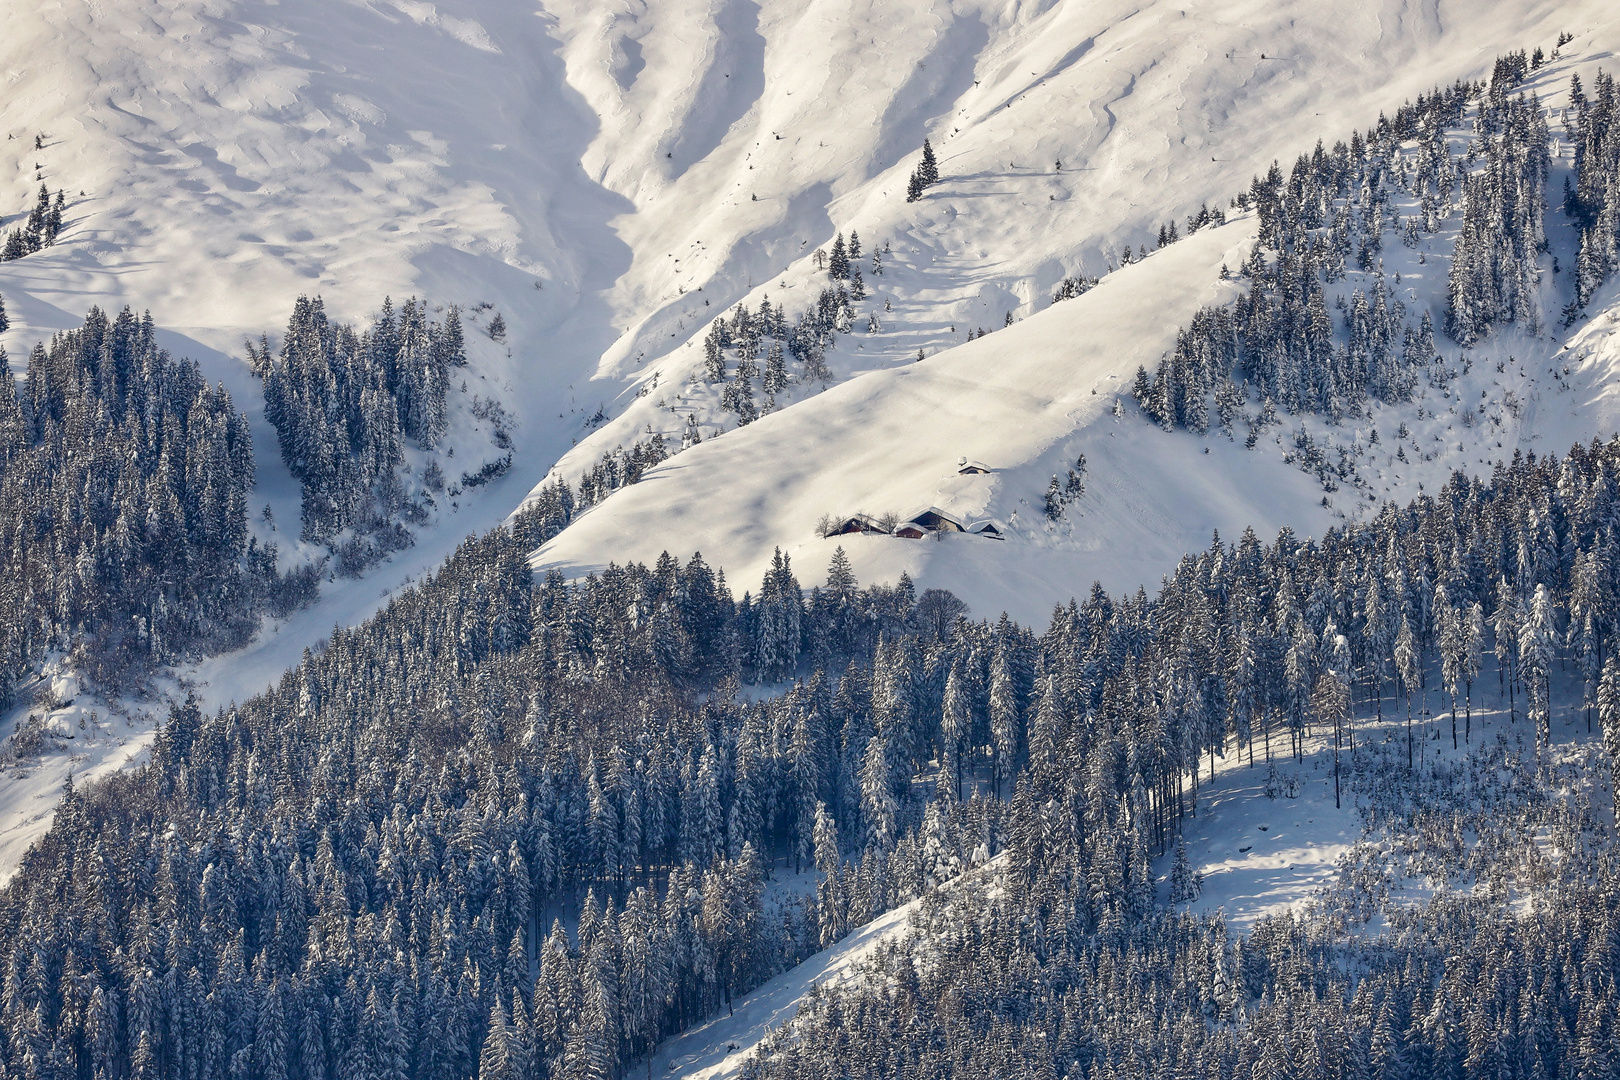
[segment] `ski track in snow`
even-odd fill
[[[852,931],[843,941],[815,955],[733,1003],[733,1012],[716,1017],[664,1042],[655,1050],[651,1067],[653,1076],[694,1080],[727,1080],[738,1075],[743,1063],[766,1035],[792,1020],[805,993],[816,984],[840,985],[853,977],[856,966],[884,942],[903,934],[919,901],[911,901]]]

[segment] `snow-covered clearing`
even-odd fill
[[[1243,931],[1261,918],[1298,908],[1322,896],[1331,885],[1354,887],[1341,862],[1362,842],[1380,843],[1398,851],[1413,839],[1400,825],[1363,812],[1375,804],[1375,794],[1352,781],[1352,769],[1375,747],[1393,756],[1395,784],[1400,784],[1406,758],[1407,735],[1405,701],[1390,698],[1387,685],[1381,722],[1358,688],[1356,717],[1347,724],[1351,736],[1341,753],[1341,805],[1335,808],[1332,732],[1317,731],[1305,739],[1299,760],[1291,754],[1285,731],[1272,731],[1270,764],[1258,731],[1252,756],[1233,747],[1216,760],[1213,782],[1207,757],[1203,759],[1196,816],[1183,820],[1183,835],[1192,869],[1204,875],[1201,895],[1186,907],[1199,912],[1222,911],[1232,928]],[[1516,717],[1499,697],[1493,664],[1474,685],[1471,742],[1452,748],[1449,702],[1437,688],[1428,693],[1429,716],[1423,715],[1423,695],[1414,695],[1413,745],[1417,770],[1457,768],[1480,749],[1496,745],[1533,763],[1536,759],[1533,729],[1519,701]],[[1553,678],[1552,742],[1546,761],[1560,761],[1592,743],[1578,679]],[[1381,848],[1375,869],[1398,903],[1426,900],[1440,883],[1407,872]],[[1168,882],[1173,857],[1168,854],[1157,861],[1161,882]],[[1607,791],[1608,776],[1586,777],[1592,788]],[[1457,720],[1460,739],[1468,725],[1460,705]]]
[[[1140,364],[1153,364],[1174,341],[1175,323],[1168,319],[1235,292],[1218,278],[1221,263],[1240,263],[1253,240],[1252,223],[1241,221],[1196,235],[1111,275],[1096,289],[987,337],[903,367],[871,373],[680,454],[583,516],[535,555],[535,566],[577,574],[613,559],[652,562],[661,551],[700,552],[727,571],[738,592],[760,580],[777,545],[795,559],[805,585],[817,580],[836,546],[843,544],[866,580],[892,580],[906,570],[924,586],[951,587],[980,617],[1006,610],[1025,623],[1040,623],[1056,602],[1084,590],[1095,577],[1116,590],[1155,580],[1189,548],[1203,548],[1215,527],[1234,536],[1246,524],[1271,534],[1284,523],[1319,533],[1330,519],[1310,506],[1315,484],[1276,457],[1253,456],[1235,444],[1164,434],[1129,412],[1118,418],[1110,412]],[[955,534],[911,541],[880,536],[817,537],[813,529],[820,514],[915,513],[932,504],[969,520],[992,517],[1007,529],[1005,541]],[[1039,504],[1048,478],[1084,453],[1090,465],[1084,515],[1059,536],[1048,531]],[[991,465],[991,474],[959,477],[956,464],[962,455]]]
[[[36,731],[39,751],[20,763],[14,759],[15,742],[0,743],[0,886],[9,879],[26,850],[50,828],[59,796],[70,779],[75,784],[90,782],[142,761],[155,731],[153,709],[133,702],[109,702],[63,670],[59,657],[47,663],[38,684],[24,687],[25,698],[36,689],[48,689],[53,709],[23,703],[0,715],[0,731],[10,732],[32,726],[34,731],[19,737],[26,741]]]
[[[1152,369],[1199,305],[1236,295],[1218,274],[1248,253],[1244,220],[1195,236],[1109,276],[1098,291],[1048,308],[1051,289],[1065,274],[1105,272],[1124,245],[1151,244],[1158,223],[1227,199],[1275,156],[1286,165],[1320,139],[1329,144],[1438,83],[1483,76],[1496,53],[1538,44],[1537,19],[1580,23],[1576,39],[1526,84],[1548,107],[1555,136],[1571,71],[1592,72],[1611,55],[1620,27],[1610,11],[1569,9],[1297,9],[1287,4],[1224,8],[1038,9],[1025,36],[985,14],[992,33],[953,109],[924,127],[940,148],[943,182],[915,204],[895,197],[916,157],[854,159],[873,175],[832,181],[827,214],[798,232],[799,253],[771,265],[772,240],[748,237],[718,261],[709,213],[663,243],[663,263],[639,261],[623,281],[666,306],[613,346],[601,369],[637,373],[636,391],[609,408],[618,414],[559,463],[574,478],[606,451],[658,431],[674,442],[692,418],[708,440],[607,501],[534,556],[536,567],[579,573],[608,563],[700,550],[740,590],[754,586],[776,547],[795,557],[808,584],[842,542],[862,580],[891,580],[905,569],[922,585],[952,588],[983,618],[1004,610],[1029,621],[1097,579],[1113,589],[1154,583],[1181,552],[1206,546],[1210,530],[1289,525],[1302,536],[1437,485],[1456,467],[1482,471],[1519,448],[1552,451],[1620,428],[1607,388],[1613,383],[1608,316],[1589,323],[1585,367],[1562,376],[1562,330],[1533,339],[1510,329],[1481,345],[1467,374],[1397,409],[1374,405],[1370,421],[1336,427],[1290,416],[1251,454],[1216,436],[1204,440],[1116,423],[1106,410],[1141,363]],[[827,360],[836,377],[860,376],[818,396],[819,384],[791,386],[774,414],[740,430],[700,374],[707,323],[739,297],[753,309],[765,296],[795,316],[828,283],[810,253],[853,229],[885,265]],[[745,185],[770,186],[789,164],[795,177],[818,175],[825,149],[882,133],[808,143],[801,91],[784,75],[719,143]],[[936,546],[858,535],[822,542],[812,531],[821,514],[911,514],[932,505],[1014,526],[1003,545],[950,536]],[[1368,439],[1376,425],[1392,458],[1369,470],[1364,489],[1330,493],[1283,460],[1299,430],[1328,446]],[[1452,228],[1411,249],[1386,244],[1383,269],[1415,317],[1427,305],[1442,323]],[[1048,531],[1037,512],[1047,481],[1086,453],[1090,490],[1066,523]],[[1554,207],[1545,272],[1549,324],[1555,323],[1573,242]],[[656,40],[676,19],[668,14],[603,19],[599,46]],[[647,180],[632,227],[650,227],[658,202],[690,189],[692,174]],[[632,84],[592,84],[630,114],[657,109],[640,81],[655,69],[651,59]],[[728,203],[724,220],[754,221],[774,197]],[[734,264],[748,287],[720,299],[716,262]],[[1484,394],[1497,420],[1461,427],[1460,410]],[[1395,460],[1389,433],[1407,423],[1412,463]],[[594,146],[641,146],[644,134],[605,131]],[[992,476],[956,477],[962,456],[991,464]],[[959,13],[940,33],[938,49],[961,48]],[[1551,191],[1570,164],[1564,139]],[[1011,119],[1027,104],[1041,110],[1042,120]],[[1351,274],[1344,288],[1369,287],[1371,275]],[[582,70],[577,41],[564,52]],[[1409,60],[1375,63],[1412,48]]]

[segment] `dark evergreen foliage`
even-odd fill
[[[64,191],[59,190],[53,198],[47,188],[42,183],[34,207],[30,210],[23,223],[9,232],[0,248],[0,262],[19,259],[54,244],[61,230],[65,203]]]
[[[1572,322],[1585,307],[1596,289],[1620,267],[1620,103],[1616,99],[1614,77],[1600,71],[1593,81],[1593,94],[1588,98],[1577,76],[1572,76],[1569,133],[1575,145],[1576,184],[1565,195],[1564,211],[1581,231],[1576,272],[1575,296],[1566,317]]]
[[[783,558],[755,601],[737,602],[702,560],[610,569],[575,585],[532,582],[524,554],[558,525],[555,487],[508,530],[465,544],[442,570],[360,629],[340,632],[267,694],[208,719],[190,705],[174,712],[144,770],[67,796],[51,839],[30,855],[0,902],[0,972],[26,939],[51,974],[0,1004],[0,1069],[25,1074],[45,1055],[58,1076],[84,1069],[110,1077],[280,1069],[284,1077],[368,1077],[385,1062],[394,1075],[462,1077],[521,1058],[543,1074],[614,1074],[664,1036],[857,924],[949,873],[958,834],[979,838],[998,814],[983,798],[926,816],[903,782],[930,752],[937,695],[918,682],[946,657],[1029,648],[1021,634],[962,630],[942,642],[926,612],[951,608],[902,590],[859,590],[844,564],[807,603]],[[873,797],[893,796],[884,847],[840,866],[828,807],[858,852],[863,794],[845,772],[878,740],[893,744]],[[762,906],[763,877],[771,865],[816,856],[832,867],[825,920],[811,905]],[[850,669],[838,683],[821,673],[779,698],[748,706],[732,698],[738,673],[792,674],[813,654]],[[73,895],[86,910],[49,930],[37,919]],[[869,706],[864,670],[880,633],[875,685]]]
[[[921,161],[908,180],[907,201],[912,202],[919,200],[927,188],[939,182],[940,176],[936,156],[930,142],[926,138],[922,148]]]
[[[526,554],[667,454],[657,438],[606,454],[574,489],[553,479],[507,528],[474,540],[363,627],[338,631],[262,696],[205,717],[192,701],[172,712],[145,767],[66,794],[52,828],[0,893],[0,1078],[311,1080],[495,1077],[613,1080],[675,1032],[893,905],[921,896],[925,935],[881,950],[861,985],[815,994],[747,1069],[751,1080],[839,1077],[1394,1077],[1609,1076],[1619,1055],[1613,1011],[1620,881],[1610,852],[1593,858],[1591,807],[1538,803],[1561,856],[1531,912],[1511,913],[1494,892],[1441,898],[1387,935],[1348,940],[1330,920],[1265,919],[1249,935],[1157,908],[1150,857],[1172,849],[1207,755],[1298,753],[1313,725],[1351,742],[1389,694],[1409,697],[1404,785],[1384,784],[1371,811],[1417,820],[1444,777],[1413,766],[1410,694],[1436,671],[1465,741],[1483,655],[1493,646],[1502,688],[1547,746],[1553,665],[1571,665],[1611,754],[1619,746],[1620,440],[1512,462],[1314,541],[1253,535],[1185,557],[1155,597],[1091,595],[1058,608],[1041,636],[1008,620],[974,623],[950,593],[858,584],[842,551],[808,594],[780,551],[757,592],[738,599],[700,556],[535,582]],[[0,693],[45,649],[76,640],[110,669],[237,640],[265,606],[297,593],[245,534],[252,448],[227,396],[153,346],[150,320],[92,314],[33,354],[24,388],[0,381]],[[1440,90],[1370,131],[1254,182],[1262,236],[1242,302],[1198,313],[1155,378],[1138,371],[1136,400],[1165,427],[1234,423],[1251,382],[1267,406],[1340,412],[1365,395],[1402,401],[1436,353],[1427,317],[1413,325],[1381,278],[1344,302],[1346,346],[1336,346],[1324,286],[1378,264],[1387,184],[1411,185],[1431,231],[1462,191],[1449,329],[1462,342],[1507,319],[1530,324],[1546,145],[1534,100],[1507,96],[1536,62],[1519,53],[1500,60],[1490,86]],[[287,463],[305,484],[305,536],[384,531],[410,510],[399,476],[407,438],[429,451],[443,434],[446,370],[462,360],[457,314],[435,327],[414,300],[358,335],[301,299],[279,355],[250,346]],[[834,244],[832,288],[790,328],[779,306],[717,320],[705,343],[709,372],[742,424],[787,384],[784,348],[814,380],[861,291],[856,235]],[[1608,105],[1576,103],[1588,164],[1570,198],[1598,267],[1614,184]],[[1477,102],[1476,175],[1451,158],[1445,134]],[[815,893],[768,905],[766,876],[815,866]],[[1046,494],[1051,518],[1083,493],[1084,458]],[[1005,851],[993,875],[930,892]],[[1417,169],[1391,164],[1394,145],[1419,140]],[[939,178],[928,143],[910,197]],[[1383,776],[1403,773],[1396,747],[1369,758]],[[1525,770],[1483,748],[1492,776]],[[469,487],[504,471],[499,461],[460,478]],[[1176,899],[1198,887],[1177,857]]]
[[[1544,225],[1548,163],[1548,132],[1540,105],[1533,95],[1507,98],[1506,87],[1513,85],[1513,68],[1504,75],[1499,61],[1498,74],[1480,103],[1476,124],[1478,133],[1476,150],[1485,166],[1464,180],[1462,200],[1463,219],[1448,278],[1447,330],[1462,345],[1474,344],[1491,324],[1515,321],[1532,333],[1540,330],[1538,257],[1547,249]]]
[[[607,453],[582,476],[578,489],[578,502],[585,507],[596,505],[614,491],[639,481],[644,473],[670,456],[663,435],[655,434],[646,440],[635,442],[628,452],[620,445]]]
[[[1083,294],[1098,283],[1098,279],[1081,275],[1077,277],[1065,277],[1053,294],[1052,303],[1056,303],[1066,299],[1070,299]]]
[[[1139,377],[1134,394],[1146,415],[1168,430],[1180,426],[1201,434],[1209,431],[1212,394],[1218,423],[1229,429],[1248,399],[1292,412],[1321,412],[1337,419],[1358,412],[1367,396],[1393,403],[1409,399],[1420,377],[1446,379],[1435,365],[1434,326],[1427,312],[1413,321],[1378,268],[1392,191],[1403,191],[1421,203],[1421,215],[1406,222],[1407,238],[1437,230],[1460,196],[1462,222],[1450,270],[1447,330],[1458,343],[1471,346],[1493,323],[1516,322],[1535,332],[1539,326],[1537,258],[1547,249],[1541,221],[1548,164],[1546,125],[1535,97],[1508,95],[1523,75],[1522,55],[1503,58],[1489,86],[1461,84],[1420,96],[1366,133],[1299,157],[1287,177],[1277,162],[1233,203],[1257,209],[1260,241],[1242,269],[1250,285],[1245,296],[1228,307],[1203,309],[1177,337],[1176,347],[1151,377]],[[1471,107],[1475,115],[1473,138],[1467,153],[1455,158],[1447,142]],[[1350,264],[1371,279],[1330,303],[1328,288],[1344,280]],[[1218,220],[1206,208],[1189,220],[1189,231]],[[1173,222],[1161,229],[1160,246],[1176,239]],[[1330,305],[1343,313],[1338,335]],[[1416,141],[1415,158],[1399,144]]]
[[[82,328],[58,334],[33,350],[20,388],[6,371],[0,387],[0,613],[0,702],[47,649],[72,650],[88,672],[115,689],[154,665],[198,651],[226,648],[244,641],[265,608],[281,612],[312,593],[309,579],[285,581],[277,576],[275,548],[261,548],[248,536],[246,507],[255,469],[248,425],[223,387],[209,388],[194,362],[173,359],[155,344],[151,316],[138,317],[126,309],[113,319],[92,308]]]
[[[829,277],[835,280],[843,280],[849,277],[852,257],[845,241],[844,235],[840,231],[836,236],[828,258],[827,269]]]
[[[780,554],[759,593],[738,601],[700,557],[534,584],[524,559],[573,513],[567,486],[553,482],[507,529],[465,544],[443,569],[358,630],[341,630],[265,695],[207,718],[183,707],[161,732],[149,767],[70,793],[49,833],[0,895],[0,1064],[10,1074],[173,1075],[283,1068],[286,1077],[465,1076],[522,1061],[529,1074],[620,1076],[658,1040],[878,913],[1006,849],[1011,888],[937,907],[930,964],[849,1004],[875,1019],[898,1007],[922,1026],[835,1020],[844,997],[812,998],[804,1017],[826,1041],[773,1057],[761,1075],[787,1075],[798,1060],[840,1075],[999,1067],[1008,1039],[1042,1076],[1125,1069],[1133,1045],[1223,1076],[1277,1075],[1257,1068],[1287,1001],[1343,1021],[1324,1053],[1438,1053],[1434,989],[1470,940],[1518,940],[1500,976],[1536,970],[1543,949],[1608,940],[1612,901],[1575,888],[1546,898],[1564,916],[1514,923],[1467,900],[1443,913],[1451,938],[1403,938],[1365,954],[1378,978],[1348,985],[1337,952],[1314,945],[1305,924],[1281,920],[1233,943],[1218,923],[1155,914],[1149,855],[1170,849],[1205,755],[1281,753],[1322,718],[1322,678],[1342,679],[1355,716],[1368,716],[1409,668],[1446,670],[1447,693],[1469,700],[1489,629],[1541,744],[1547,742],[1547,670],[1562,658],[1577,665],[1613,727],[1615,548],[1620,442],[1575,448],[1566,459],[1518,457],[1485,484],[1457,477],[1444,491],[1311,543],[1285,532],[1268,548],[1252,534],[1185,559],[1157,597],[1092,595],[1058,610],[1040,639],[1008,622],[970,623],[950,594],[858,586],[841,552],[808,597]],[[1587,991],[1572,976],[1534,1000],[1456,992],[1450,1002],[1487,1001],[1551,1032],[1537,1045],[1545,1075],[1571,1075]],[[772,867],[815,862],[827,876],[803,902],[766,907],[762,880]],[[776,693],[743,701],[738,681],[785,682]],[[1384,751],[1380,770],[1403,771],[1403,758]]]
[[[856,978],[834,989],[816,986],[790,1021],[741,1070],[747,1080],[890,1077],[1103,1080],[1153,1076],[1241,1080],[1381,1080],[1392,1077],[1597,1077],[1609,1073],[1616,1049],[1612,1020],[1616,932],[1620,925],[1620,878],[1611,856],[1538,891],[1535,909],[1520,918],[1485,897],[1445,896],[1405,920],[1399,933],[1369,940],[1341,937],[1326,925],[1290,915],[1262,920],[1248,936],[1234,937],[1220,917],[1122,911],[1093,897],[1085,855],[1096,853],[1090,828],[1107,824],[1095,788],[1070,785],[1040,809],[1041,790],[1020,796],[1009,856],[1031,849],[1042,859],[1040,875],[987,884],[967,883],[925,898],[915,935],[881,947]]]
[[[398,530],[397,518],[418,519],[425,511],[411,500],[401,475],[405,439],[431,451],[444,434],[449,368],[465,364],[459,313],[452,306],[442,324],[430,321],[425,305],[412,298],[396,313],[388,300],[372,327],[362,333],[328,322],[320,298],[297,300],[280,352],[272,356],[267,342],[247,343],[251,362],[264,381],[266,416],[277,431],[282,457],[302,486],[302,533],[305,539],[328,543],[349,529],[358,535],[393,532],[395,545],[409,542]]]

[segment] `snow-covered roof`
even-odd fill
[[[907,519],[907,523],[917,523],[928,529],[937,529],[943,524],[957,530],[963,530],[963,522],[956,516],[946,512],[935,506],[931,506],[924,510],[912,515]]]

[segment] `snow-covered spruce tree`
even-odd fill
[[[920,163],[908,179],[907,202],[917,201],[928,187],[939,182],[940,178],[936,156],[930,142],[925,138],[922,150]]]
[[[930,141],[925,139],[921,152],[921,159],[918,169],[919,178],[925,188],[939,182],[940,176],[936,157]]]
[[[767,574],[756,605],[756,643],[754,653],[754,667],[763,681],[774,681],[787,675],[795,665],[800,652],[803,599],[798,583],[792,572],[790,560],[778,547],[773,556],[771,569]]]
[[[1571,322],[1586,306],[1594,291],[1620,267],[1620,127],[1614,78],[1602,70],[1594,77],[1591,97],[1584,92],[1578,75],[1572,75],[1567,130],[1575,146],[1575,183],[1566,191],[1563,210],[1579,230],[1574,296],[1566,317]]]
[[[1482,99],[1478,124],[1484,168],[1464,181],[1463,220],[1448,277],[1448,333],[1462,345],[1472,344],[1495,322],[1518,322],[1532,333],[1540,332],[1541,316],[1538,305],[1539,279],[1538,258],[1547,248],[1544,230],[1545,190],[1548,167],[1548,135],[1543,112],[1533,94],[1512,99],[1493,91]]]
[[[851,257],[848,251],[843,233],[839,232],[836,236],[829,255],[827,268],[828,276],[835,280],[843,280],[849,278],[851,263]]]
[[[22,224],[8,233],[0,250],[0,262],[19,259],[54,244],[60,232],[65,205],[65,193],[59,189],[54,198],[42,183],[35,202]]]
[[[1172,904],[1184,903],[1198,899],[1201,893],[1203,879],[1192,868],[1184,841],[1178,840],[1175,850],[1169,884],[1169,899]]]

